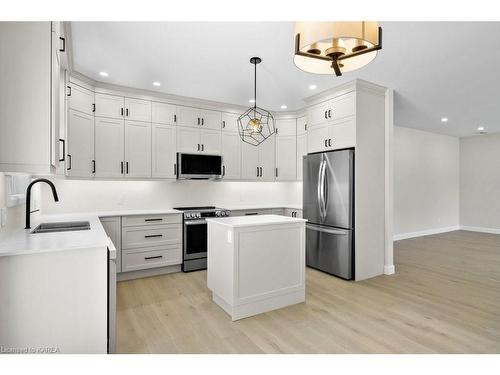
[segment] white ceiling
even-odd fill
[[[258,55],[264,60],[258,67],[258,86],[257,101],[262,108],[278,111],[284,103],[290,111],[304,107],[302,98],[356,78],[360,78],[395,89],[395,124],[441,133],[459,136],[475,134],[478,126],[484,126],[488,132],[500,132],[500,23],[383,22],[383,49],[370,65],[341,77],[316,75],[300,71],[293,65],[293,23],[283,22],[228,23],[220,22],[149,22],[141,23],[105,22],[72,22],[73,55],[75,70],[96,80],[132,87],[247,106],[253,94],[253,66],[248,62],[251,56]],[[109,78],[99,77],[99,71],[109,72]],[[152,87],[152,81],[161,81],[161,88]],[[441,124],[441,117],[450,118],[447,124]],[[317,89],[312,91],[307,87],[316,83]]]

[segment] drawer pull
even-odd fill
[[[143,237],[148,238],[156,238],[164,236],[162,234],[158,234],[156,235],[146,235]]]
[[[160,256],[155,256],[147,257],[143,258],[146,260],[159,259],[163,257],[164,256],[158,255]]]
[[[152,219],[145,219],[145,222],[149,222],[160,221],[164,220],[161,218],[154,218]]]
[[[245,216],[258,215],[258,213],[256,212],[248,212],[250,213],[245,213]]]

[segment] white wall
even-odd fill
[[[458,228],[459,222],[459,138],[426,132],[397,126],[394,130],[394,228],[395,240],[440,231],[445,231]]]
[[[462,138],[460,140],[460,225],[466,227],[465,229],[475,229],[493,232],[500,233],[500,134],[480,135]]]
[[[100,210],[156,208],[169,208],[179,206],[206,205],[216,205],[221,207],[239,205],[302,205],[302,184],[298,182],[225,182],[203,181],[107,181],[85,180],[69,180],[59,179],[54,181],[59,195],[59,202],[54,203],[49,189],[43,189],[42,196],[42,213],[77,212]]]

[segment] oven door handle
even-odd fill
[[[195,225],[206,224],[206,220],[205,219],[201,219],[199,220],[194,220],[186,221],[185,220],[184,225]]]

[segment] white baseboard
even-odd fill
[[[387,275],[391,275],[395,273],[395,266],[393,265],[384,265],[384,274]]]
[[[464,226],[460,226],[460,229],[466,231],[470,231],[486,233],[499,234],[500,234],[500,229],[496,228],[488,228],[480,227]]]
[[[459,226],[451,226],[449,227],[437,228],[420,231],[407,233],[399,234],[393,236],[393,240],[395,241],[412,238],[442,233],[459,230],[462,228]]]

